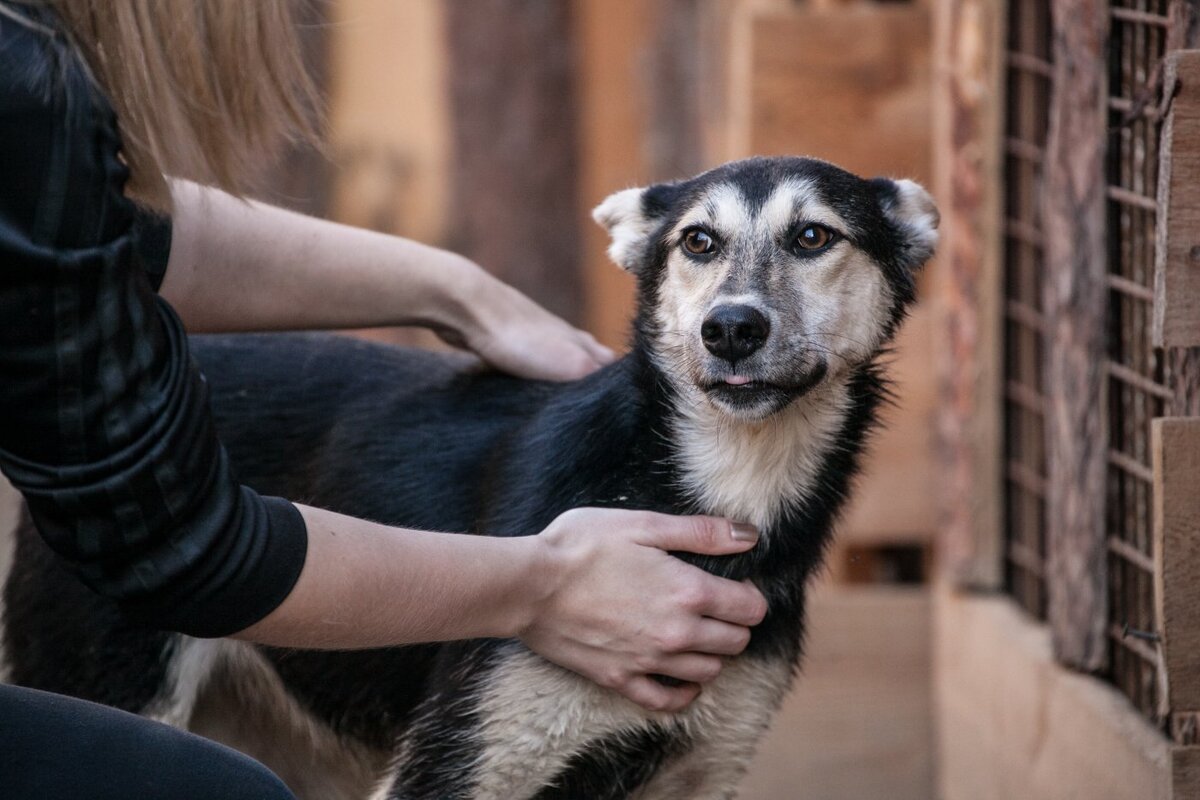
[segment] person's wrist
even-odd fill
[[[567,559],[561,549],[544,533],[536,536],[522,537],[517,541],[528,544],[527,578],[522,583],[520,600],[517,605],[515,637],[523,639],[543,618],[554,597],[559,590],[567,572]]]
[[[444,279],[440,282],[443,289],[442,295],[437,303],[438,311],[433,327],[445,338],[460,346],[469,347],[474,342],[478,342],[495,323],[491,312],[496,303],[496,298],[508,287],[471,260],[444,250],[446,258],[438,267]]]
[[[431,271],[431,278],[428,282],[432,289],[425,310],[430,327],[463,333],[471,325],[472,309],[472,298],[476,291],[475,286],[479,281],[480,268],[468,259],[452,252],[434,249],[435,256],[428,259],[425,266]]]

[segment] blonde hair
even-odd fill
[[[131,175],[126,192],[137,201],[160,210],[170,210],[170,198],[164,174],[213,185],[242,196],[251,187],[286,139],[316,142],[318,95],[303,63],[292,4],[291,0],[43,0],[58,11],[70,38],[115,108]]]

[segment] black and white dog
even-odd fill
[[[531,534],[574,506],[603,506],[720,515],[757,524],[763,535],[754,551],[730,557],[681,556],[725,577],[753,580],[769,599],[769,612],[745,651],[683,713],[654,714],[539,658],[514,641],[487,640],[352,652],[316,652],[265,648],[227,640],[200,640],[133,627],[59,568],[26,520],[17,536],[15,563],[5,587],[3,670],[8,681],[100,701],[212,735],[264,760],[303,796],[449,799],[730,798],[797,667],[802,650],[805,583],[818,565],[886,390],[877,360],[914,298],[914,272],[931,256],[938,215],[928,193],[912,181],[863,180],[824,162],[798,158],[759,158],[727,165],[687,181],[618,192],[597,208],[594,216],[612,235],[610,255],[637,278],[639,306],[630,354],[589,377],[567,385],[529,382],[481,370],[465,360],[319,335],[197,338],[193,346],[210,384],[217,423],[242,481],[261,491],[396,525],[502,536]]]

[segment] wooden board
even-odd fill
[[[383,0],[339,0],[328,5],[331,13],[328,136],[336,172],[332,216],[339,221],[414,238],[430,244],[444,244],[447,218],[450,119],[445,100],[446,67],[443,40],[443,9],[437,0],[407,0],[402,4]]]
[[[1171,800],[1194,800],[1200,796],[1200,747],[1175,747],[1171,753]]]
[[[748,85],[730,86],[731,93],[744,95],[746,103],[737,124],[744,129],[732,136],[738,156],[780,154],[806,155],[825,158],[861,175],[889,175],[930,180],[931,55],[931,24],[929,11],[917,7],[862,4],[836,9],[755,13],[751,18]]]
[[[1002,584],[1003,538],[1001,526],[1002,452],[1002,292],[1000,254],[1001,186],[1000,166],[1003,96],[1003,4],[955,1],[935,4],[935,37],[934,142],[937,197],[942,209],[939,280],[934,292],[940,303],[939,358],[944,375],[939,417],[941,440],[938,482],[943,517],[939,535],[939,562],[943,575],[958,585],[994,590]]]
[[[1047,357],[1043,367],[1043,387],[1052,404],[1046,417],[1047,469],[1047,615],[1057,656],[1065,663],[1083,670],[1098,670],[1106,664],[1106,568],[1105,509],[1107,466],[1107,432],[1105,421],[1107,282],[1107,241],[1105,227],[1105,154],[1106,94],[1105,49],[1108,5],[1100,0],[1055,0],[1053,8],[1053,86],[1044,178],[1043,227],[1048,278],[1044,283],[1043,307],[1048,321]]]
[[[583,301],[580,239],[583,225],[573,201],[578,191],[576,95],[570,4],[516,2],[512,0],[473,0],[445,4],[449,105],[452,114],[450,180],[454,224],[447,234],[451,248],[469,257],[566,320],[581,323]]]
[[[1174,712],[1200,711],[1200,418],[1163,418],[1152,422],[1152,444],[1154,475],[1154,529],[1155,599],[1161,627],[1162,650],[1167,672],[1170,706]]]
[[[573,32],[578,45],[575,65],[579,112],[580,219],[585,220],[584,243],[585,323],[603,343],[621,350],[628,343],[629,323],[634,311],[634,285],[633,278],[610,261],[605,253],[608,243],[607,234],[590,220],[590,211],[614,191],[689,175],[707,166],[699,152],[702,131],[695,104],[704,88],[694,70],[695,49],[664,45],[676,39],[693,40],[702,24],[718,9],[710,3],[692,4],[695,14],[682,13],[681,0],[650,4],[637,0],[572,0]]]
[[[639,157],[639,133],[643,126],[643,110],[638,103],[635,65],[644,32],[644,11],[637,0],[574,0],[575,36],[579,46],[576,63],[580,116],[580,218],[588,220],[583,229],[584,254],[585,318],[588,327],[606,346],[623,349],[627,343],[629,324],[633,310],[634,284],[631,276],[609,260],[605,252],[608,245],[608,235],[587,216],[611,192],[643,184],[649,179]]]
[[[1165,86],[1174,88],[1175,95],[1164,124],[1160,157],[1159,205],[1155,273],[1155,290],[1153,332],[1155,346],[1193,347],[1200,345],[1200,50],[1185,50],[1172,53],[1166,60]]]

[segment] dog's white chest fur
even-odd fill
[[[573,756],[613,734],[630,734],[655,724],[677,732],[691,743],[687,754],[666,764],[636,795],[641,800],[686,800],[725,796],[735,786],[790,682],[793,665],[782,659],[769,661],[736,659],[729,662],[722,674],[681,714],[653,714],[569,671],[556,666],[522,648],[514,647],[493,672],[479,706],[484,751],[478,767],[472,800],[517,800],[533,796],[564,768]]]
[[[788,507],[804,499],[814,486],[824,459],[835,444],[850,402],[846,379],[825,382],[778,414],[756,423],[734,422],[698,397],[695,402],[682,404],[673,428],[682,474],[683,488],[703,512],[751,523],[766,531]]]

